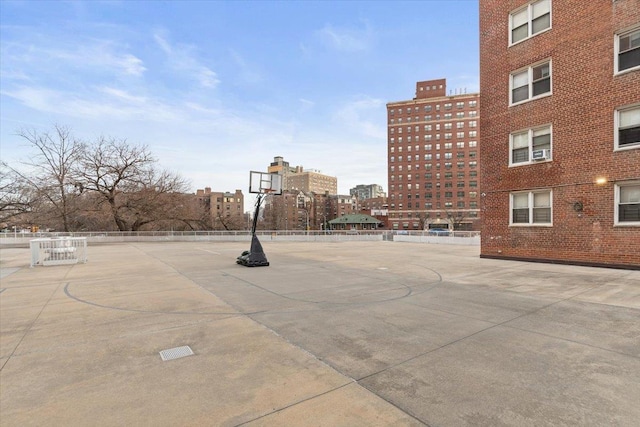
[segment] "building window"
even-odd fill
[[[636,183],[615,186],[616,209],[615,216],[615,225],[633,225],[640,226],[640,182],[634,182]]]
[[[616,54],[615,58],[616,66],[616,72],[622,72],[640,67],[640,28],[636,28],[632,30],[616,36]]]
[[[547,160],[551,158],[551,126],[547,126],[535,129],[531,129],[521,132],[515,133],[510,135],[510,149],[511,153],[510,160],[510,165],[529,164],[532,158],[537,161],[540,160]],[[535,152],[535,156],[531,155]]]
[[[510,14],[510,40],[512,45],[519,42],[550,28],[551,24],[551,15],[550,17],[551,7],[550,0],[541,0],[529,4],[525,7],[518,10]]]
[[[634,106],[617,110],[614,118],[616,130],[615,135],[615,149],[640,148],[640,105],[636,105]]]
[[[511,104],[514,104],[537,98],[551,93],[551,62],[544,62],[513,73],[512,72],[510,81],[511,89]]]
[[[552,225],[552,193],[548,190],[543,191],[511,193],[511,225]]]
[[[465,108],[464,107],[464,102],[457,102],[456,104],[456,108],[459,109]]]

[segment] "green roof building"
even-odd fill
[[[332,230],[376,230],[382,222],[379,220],[369,215],[359,214],[347,214],[335,219],[328,221],[329,227]]]

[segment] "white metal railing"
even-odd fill
[[[440,231],[370,230],[308,230],[256,230],[261,241],[389,241],[435,243],[479,245],[480,241],[480,231]],[[50,233],[46,232],[28,233],[0,233],[0,245],[25,245],[34,239],[85,238],[89,244],[147,241],[250,241],[251,237],[250,231],[159,231],[115,232],[80,232],[66,233],[58,232]]]
[[[75,264],[79,262],[87,263],[87,237],[62,237],[60,238],[41,238],[30,240],[31,262],[31,267],[38,265],[48,266],[49,265]]]

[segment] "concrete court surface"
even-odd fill
[[[640,271],[479,259],[478,247],[391,242],[296,243],[262,241],[270,266],[249,268],[235,264],[235,257],[248,247],[248,243],[173,242],[131,243],[90,246],[87,264],[29,268],[29,249],[0,250],[0,426],[13,426],[461,426],[639,426],[640,414]],[[162,361],[160,351],[189,345],[195,355]]]

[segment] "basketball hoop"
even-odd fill
[[[282,176],[276,173],[269,173],[250,171],[250,177],[249,192],[257,194],[256,207],[253,219],[253,223],[251,233],[252,238],[251,243],[251,247],[249,251],[244,251],[241,255],[237,257],[237,263],[248,267],[261,266],[268,266],[269,264],[263,251],[260,243],[256,234],[256,230],[258,217],[261,203],[263,198],[270,194],[277,195],[282,194]]]

